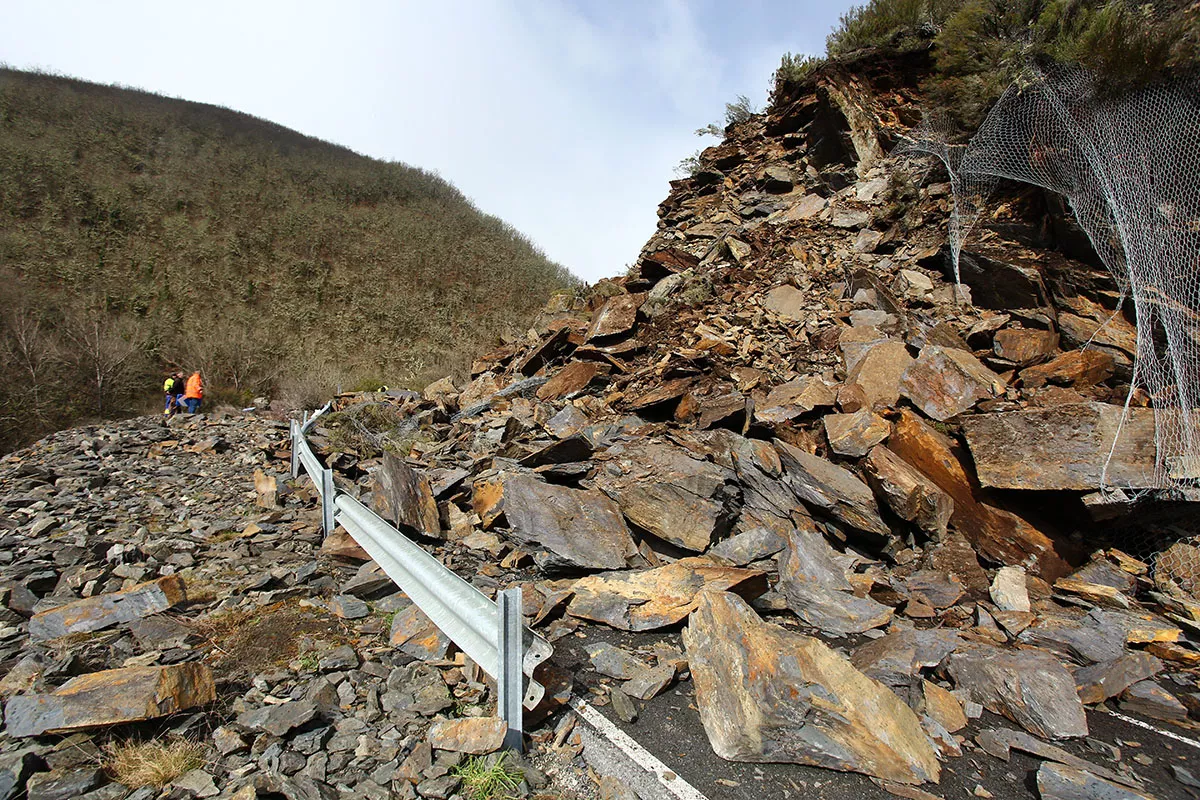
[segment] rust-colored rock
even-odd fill
[[[729,593],[704,592],[683,636],[702,721],[716,755],[731,761],[788,762],[856,772],[899,783],[916,784],[940,779],[940,767],[933,746],[913,712],[890,690],[859,672],[844,658],[819,641],[762,621],[744,601]]]
[[[8,735],[15,737],[37,736],[46,733],[60,733],[156,718],[213,702],[216,697],[212,673],[208,666],[195,662],[167,666],[122,668],[87,674],[72,679],[50,694],[17,696],[10,699],[4,708]]]
[[[29,635],[36,640],[46,640],[77,633],[99,630],[168,610],[186,599],[184,581],[177,575],[171,575],[135,586],[128,590],[100,595],[75,601],[36,614],[29,620]]]
[[[1024,388],[1039,388],[1048,384],[1060,386],[1077,387],[1093,386],[1106,380],[1115,373],[1115,362],[1111,354],[1100,350],[1089,349],[1069,351],[1046,363],[1024,369],[1019,375]]]
[[[993,397],[993,388],[1004,388],[1003,380],[977,360],[970,352],[931,345],[924,348],[919,356],[905,372],[901,380],[901,393],[913,402],[924,414],[938,421],[943,421],[971,409],[979,402]]]
[[[967,457],[947,437],[931,428],[911,412],[903,411],[888,442],[889,449],[932,481],[952,498],[954,503],[951,523],[962,532],[983,557],[999,564],[1022,565],[1046,580],[1053,580],[1072,572],[1071,565],[1055,549],[1060,545],[1021,517],[985,502],[980,489],[965,465]]]
[[[656,569],[584,577],[573,585],[574,594],[567,611],[573,616],[605,623],[619,629],[637,631],[657,629],[680,622],[695,608],[699,593],[705,590],[728,591],[753,599],[764,593],[767,587],[765,574],[759,571],[725,566],[707,557],[689,557]]]
[[[1100,487],[1106,470],[1108,484],[1140,488],[1155,486],[1155,412],[1151,409],[1129,408],[1122,425],[1123,407],[1099,403],[1083,403],[1044,409],[973,415],[963,420],[963,428],[982,485],[996,488],[1048,490],[1060,489],[1093,490]]]
[[[490,753],[500,749],[507,731],[507,724],[502,720],[492,717],[475,717],[470,718],[443,720],[435,720],[429,728],[428,740],[432,748],[477,755]]]
[[[831,407],[836,403],[837,393],[836,385],[828,383],[818,375],[806,375],[773,388],[761,406],[755,410],[755,418],[762,423],[774,423],[787,421],[819,407]]]
[[[339,526],[335,531],[324,539],[318,551],[324,555],[349,561],[366,562],[371,560],[371,556],[355,541],[351,535]]]
[[[859,457],[866,455],[872,448],[885,440],[891,432],[890,424],[882,417],[866,408],[850,414],[831,414],[824,417],[823,422],[830,449],[840,455]]]
[[[993,341],[993,349],[996,355],[1021,367],[1027,367],[1047,360],[1058,349],[1059,337],[1057,333],[1033,329],[1007,329],[996,332]]]
[[[585,340],[590,341],[627,333],[635,326],[638,310],[646,296],[642,294],[622,294],[610,298],[595,316],[585,336]]]
[[[848,373],[845,385],[839,395],[839,403],[845,411],[855,411],[859,407],[878,408],[895,406],[900,396],[902,378],[914,363],[904,342],[889,339],[869,346]]]
[[[563,398],[585,389],[602,370],[601,366],[598,362],[590,361],[577,361],[569,364],[561,369],[545,384],[537,390],[538,398],[544,400],[553,400]]]
[[[900,458],[885,446],[879,445],[872,449],[862,464],[868,483],[878,496],[884,500],[892,511],[902,518],[912,522],[926,532],[939,536],[945,533],[954,509],[953,499],[932,481]]]

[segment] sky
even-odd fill
[[[244,111],[370,156],[429,169],[450,180],[483,211],[499,216],[530,237],[546,254],[589,282],[624,272],[656,228],[656,211],[682,158],[717,141],[693,131],[723,118],[725,104],[743,94],[761,109],[782,53],[823,53],[825,36],[850,3],[797,0],[587,0],[515,0],[282,2],[205,0],[201,3],[59,0],[0,0],[0,62],[19,69],[37,68],[101,83],[119,84]]]

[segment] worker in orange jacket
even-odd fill
[[[196,371],[187,379],[183,401],[189,414],[197,414],[200,408],[203,396],[203,385],[200,372]]]

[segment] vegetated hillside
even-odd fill
[[[511,226],[481,212],[447,181],[422,169],[372,159],[253,117],[217,107],[53,76],[0,69],[0,373],[0,447],[88,416],[101,416],[144,405],[163,365],[205,368],[211,383],[245,394],[275,390],[317,394],[367,379],[398,384],[465,369],[473,352],[494,345],[498,333],[520,328],[552,292],[578,283]]]

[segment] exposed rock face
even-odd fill
[[[854,669],[849,662],[815,639],[791,633],[759,619],[743,600],[727,593],[704,592],[684,632],[684,642],[696,686],[701,719],[717,754],[731,761],[783,761],[858,772],[898,783],[913,784],[939,780],[940,768],[934,749],[914,713],[886,688]]]
[[[559,566],[589,569],[621,569],[637,551],[617,504],[599,492],[573,489],[547,484],[527,475],[511,475],[502,481],[503,510],[513,534],[521,540],[544,548],[537,557],[542,564],[552,568]]]
[[[1070,673],[1052,656],[1032,650],[1012,651],[981,645],[973,645],[958,650],[948,658],[948,670],[956,685],[966,690],[975,702],[1018,723],[1036,735],[1053,739],[1082,737],[1088,734],[1087,720]]]
[[[686,550],[701,552],[727,531],[735,514],[736,503],[740,496],[733,473],[709,461],[694,458],[681,448],[660,442],[639,441],[612,447],[604,454],[602,470],[596,480],[597,487],[614,499],[628,520],[662,539]]]

